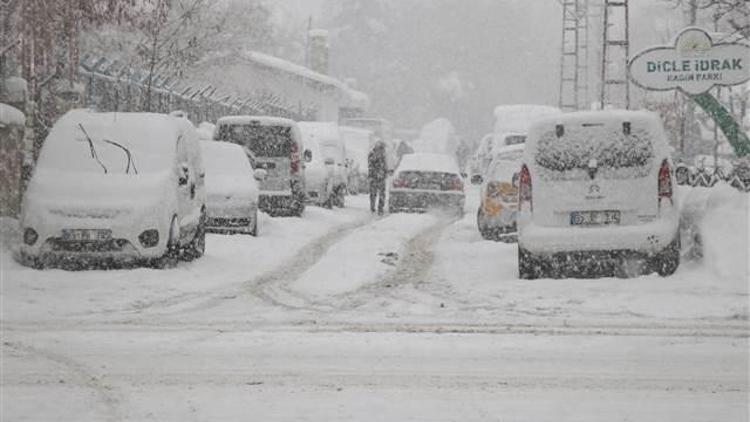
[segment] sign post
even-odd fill
[[[717,86],[732,86],[746,83],[750,78],[750,46],[738,43],[715,43],[707,32],[701,29],[692,27],[684,30],[676,37],[674,45],[653,47],[640,52],[631,59],[628,66],[628,74],[633,83],[647,90],[660,91],[679,90],[689,97],[711,116],[722,131],[738,156],[750,155],[750,140],[742,128],[720,102],[709,93],[710,89]]]

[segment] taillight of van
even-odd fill
[[[661,209],[663,201],[668,199],[670,204],[673,205],[673,189],[671,177],[671,170],[668,162],[665,158],[662,163],[659,171],[658,178],[658,204]]]
[[[290,151],[290,161],[291,159],[290,167],[290,171],[293,175],[299,173],[300,167],[300,154],[298,144],[292,140]]]
[[[529,210],[533,212],[532,195],[532,183],[530,173],[528,167],[523,163],[519,176],[519,192],[519,209],[524,209],[526,203],[528,203]]]

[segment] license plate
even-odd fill
[[[111,239],[111,230],[105,229],[64,229],[62,232],[62,237],[63,241],[106,241]]]
[[[614,210],[606,210],[604,211],[576,211],[570,213],[570,225],[605,225],[620,224],[620,211]]]

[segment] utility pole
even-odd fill
[[[559,108],[566,111],[573,111],[588,107],[588,29],[589,25],[588,18],[588,6],[589,0],[560,0],[563,9],[562,24],[560,75]]]
[[[601,81],[600,92],[600,104],[603,109],[608,104],[613,104],[626,109],[630,109],[630,85],[627,74],[627,65],[629,58],[629,9],[628,0],[604,0],[603,11]]]

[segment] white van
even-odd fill
[[[679,265],[680,245],[678,228],[679,214],[670,150],[661,122],[657,115],[647,112],[621,111],[601,111],[572,113],[544,120],[532,127],[527,140],[519,175],[518,253],[520,278],[533,278],[565,274],[586,277],[600,272],[608,275],[656,272],[663,276],[673,274]]]
[[[307,198],[313,203],[329,207],[333,206],[344,207],[347,188],[348,175],[346,151],[346,147],[342,138],[337,124],[330,122],[297,122],[302,137],[305,150]]]
[[[160,267],[173,265],[177,258],[192,259],[202,255],[205,247],[205,201],[204,174],[196,130],[186,119],[151,113],[97,113],[86,110],[72,110],[56,122],[45,141],[24,198],[20,222],[23,232],[20,254],[21,262],[35,267],[52,266],[74,268],[146,261]]]
[[[266,170],[266,178],[260,182],[259,209],[272,215],[286,215],[301,216],[305,206],[305,169],[301,160],[302,146],[298,127],[294,121],[283,118],[263,116],[227,116],[219,119],[216,125],[214,136],[215,140],[234,143],[244,147],[254,168]]]

